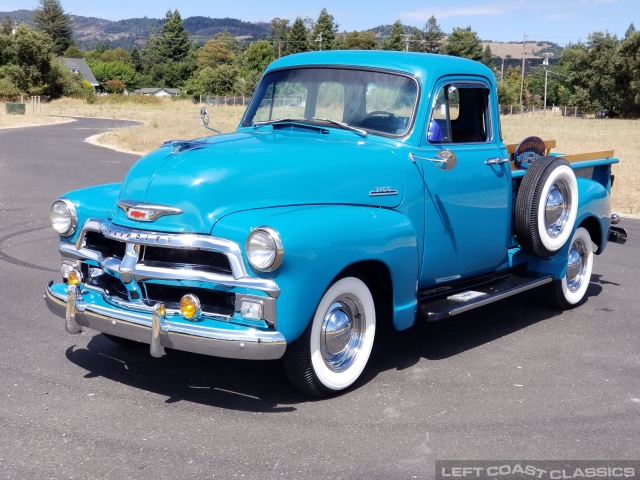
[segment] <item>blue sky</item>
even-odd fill
[[[85,0],[60,0],[67,13],[115,20],[138,17],[162,18],[168,9],[178,9],[183,18],[196,15],[217,18],[227,17],[250,21],[269,21],[275,17],[293,20],[298,16],[316,19],[322,8],[326,8],[340,26],[340,31],[362,30],[384,24],[390,24],[399,18],[404,24],[422,28],[429,17],[434,15],[445,32],[449,32],[455,27],[471,26],[483,40],[508,41],[521,41],[525,33],[531,39],[549,40],[562,45],[586,40],[588,35],[595,31],[608,31],[621,38],[632,21],[640,31],[640,0],[421,0],[402,0],[382,1],[362,0],[325,0],[321,2],[305,2],[298,0],[244,0],[240,2],[212,0],[179,2],[175,0],[110,0],[106,2],[93,2]],[[38,0],[2,0],[1,10],[34,9],[38,4]]]

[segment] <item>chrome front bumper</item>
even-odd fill
[[[157,312],[150,313],[125,310],[106,303],[100,296],[92,292],[84,292],[80,294],[78,288],[50,282],[46,288],[44,297],[49,311],[64,319],[68,333],[77,334],[85,327],[119,337],[150,344],[150,353],[154,356],[163,356],[165,347],[169,348],[220,357],[243,359],[267,360],[281,358],[286,348],[286,342],[281,333],[217,321],[209,320],[207,326],[176,321],[159,316]],[[90,301],[84,301],[83,296],[88,296]]]

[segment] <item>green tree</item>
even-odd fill
[[[409,51],[414,52],[424,52],[425,48],[424,35],[423,31],[413,26],[409,35],[408,43],[409,41]]]
[[[636,31],[633,21],[629,26],[625,33],[624,39],[628,39],[632,34],[636,32]]]
[[[39,7],[35,10],[33,18],[34,23],[38,29],[43,31],[50,36],[53,41],[53,51],[55,55],[61,56],[68,47],[74,43],[70,17],[64,11],[59,0],[39,0]]]
[[[65,51],[62,56],[68,58],[84,58],[84,52],[74,45],[70,45]]]
[[[493,55],[489,44],[487,44],[484,49],[483,52],[481,62],[490,68],[494,68],[495,66],[493,60]]]
[[[153,68],[159,64],[164,63],[164,59],[161,53],[160,40],[157,30],[154,26],[150,32],[147,40],[142,50],[142,71],[147,75],[151,70]]]
[[[400,51],[404,51],[406,47],[404,40],[405,29],[400,20],[397,20],[392,26],[389,37],[382,42],[381,49],[385,50]]]
[[[438,23],[435,16],[431,16],[426,23],[423,32],[424,48],[422,51],[426,53],[442,53],[444,39],[445,35]]]
[[[285,51],[286,55],[304,52],[308,51],[308,37],[309,33],[301,17],[297,17],[292,26],[288,36]]]
[[[127,51],[122,48],[117,48],[113,50],[108,50],[102,53],[100,57],[101,61],[105,62],[109,62],[118,61],[132,65],[133,63],[131,56]]]
[[[161,28],[161,34],[159,38],[159,49],[161,57],[167,62],[179,62],[185,60],[189,52],[190,48],[189,33],[185,28],[178,10],[174,10],[174,12],[168,11],[165,16],[165,22]]]
[[[212,39],[218,41],[222,42],[226,45],[227,49],[235,55],[241,52],[234,36],[226,29],[222,31],[215,34]]]
[[[252,44],[242,56],[242,68],[241,70],[243,75],[252,72],[256,72],[261,74],[268,65],[275,60],[275,52],[271,43],[264,41],[259,41]]]
[[[90,64],[92,71],[98,82],[104,85],[108,80],[119,80],[123,82],[128,89],[134,89],[138,87],[141,79],[139,75],[131,64],[126,63],[119,61],[113,61],[111,62],[99,62]]]
[[[338,30],[338,25],[335,21],[333,16],[329,14],[326,8],[323,8],[315,24],[311,34],[310,43],[310,50],[331,50],[335,48],[336,34]]]
[[[197,57],[197,62],[198,68],[203,68],[207,66],[214,68],[219,64],[232,64],[235,58],[232,52],[227,48],[227,44],[224,42],[216,40],[209,40],[199,51]]]
[[[446,41],[444,47],[444,53],[448,55],[467,58],[478,61],[482,61],[483,57],[483,50],[481,42],[476,32],[472,30],[470,26],[464,28],[456,27]]]
[[[588,36],[587,43],[570,46],[563,51],[560,62],[567,72],[567,81],[573,90],[572,102],[584,111],[593,112],[601,108],[608,108],[618,112],[624,112],[629,110],[629,70],[625,68],[624,61],[620,54],[620,43],[616,37],[608,33],[595,32]]]
[[[286,51],[286,42],[288,38],[291,27],[289,25],[290,21],[287,19],[283,19],[276,17],[271,20],[270,28],[273,35],[275,49],[277,53],[278,58],[284,55]]]
[[[129,53],[130,53],[131,61],[136,71],[139,73],[142,71],[142,58],[139,50],[136,46],[132,47],[132,48]]]
[[[12,35],[14,26],[12,18],[10,15],[5,15],[2,20],[0,24],[0,34],[7,35]]]
[[[498,97],[500,105],[514,105],[519,104],[521,80],[521,73],[519,68],[513,67],[507,67],[504,73],[504,77],[498,86]],[[526,90],[523,97],[527,97]]]
[[[38,95],[49,93],[49,75],[51,68],[51,61],[53,49],[51,38],[43,31],[30,29],[23,24],[17,27],[15,35],[0,35],[0,64],[0,79],[4,79],[3,84],[5,89],[16,89],[23,93]],[[10,84],[14,87],[9,88]]]
[[[620,55],[624,69],[623,76],[629,80],[628,97],[625,107],[621,112],[629,116],[640,117],[640,32],[634,31],[624,40],[620,46]]]
[[[377,48],[377,41],[373,32],[369,31],[364,31],[360,32],[354,31],[353,32],[346,34],[344,41],[343,48],[347,50],[373,50]]]
[[[98,54],[100,55],[106,51],[110,49],[109,42],[105,40],[97,41],[94,51]]]

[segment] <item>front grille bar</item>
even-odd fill
[[[85,261],[89,260],[95,262],[102,268],[118,277],[126,284],[125,280],[137,282],[152,279],[163,280],[211,282],[225,286],[259,290],[276,299],[281,291],[274,281],[249,276],[243,261],[241,251],[237,244],[228,240],[206,235],[190,234],[172,234],[143,231],[117,226],[99,219],[87,219],[75,245],[64,242],[60,243],[59,251],[64,259]],[[127,261],[112,257],[105,258],[101,253],[84,247],[84,237],[87,231],[101,232],[105,237],[134,246],[141,245],[149,245],[162,248],[207,250],[226,254],[231,268],[231,275],[225,275],[195,268],[163,267],[148,265],[141,261],[132,262],[130,257]]]

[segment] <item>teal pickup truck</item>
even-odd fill
[[[535,287],[544,288],[544,298],[562,310],[581,304],[590,281],[594,255],[602,254],[608,241],[625,242],[626,234],[610,210],[613,152],[566,156],[549,153],[554,144],[532,136],[513,146],[502,143],[495,75],[480,63],[448,56],[394,52],[327,51],[287,56],[268,66],[235,133],[170,142],[139,160],[121,183],[92,187],[63,194],[51,207],[51,223],[60,236],[62,277],[45,288],[48,309],[65,320],[67,332],[77,334],[87,327],[118,343],[144,342],[156,358],[168,348],[237,359],[282,359],[289,378],[300,390],[319,397],[334,394],[354,385],[367,365],[378,327],[386,323],[401,331],[420,321],[438,321]]]

